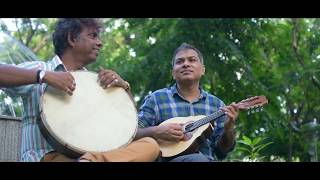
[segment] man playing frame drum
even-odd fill
[[[57,151],[48,142],[41,133],[39,126],[41,100],[48,85],[65,92],[71,97],[76,87],[75,79],[69,71],[85,70],[85,66],[95,61],[102,46],[102,43],[98,35],[101,25],[97,19],[85,18],[67,18],[58,20],[53,36],[53,40],[56,56],[50,61],[46,62],[38,61],[28,62],[21,64],[17,67],[6,65],[0,67],[0,74],[6,74],[7,78],[4,82],[0,82],[0,86],[11,86],[7,88],[2,88],[9,94],[22,97],[24,108],[22,133],[21,156],[21,161],[29,162],[36,161],[50,162],[81,161],[108,162],[126,162],[133,161],[137,162],[148,161],[153,161],[158,157],[160,152],[159,147],[156,141],[149,137],[139,139],[123,147],[104,152],[95,152],[91,151],[85,152],[80,158],[71,158]],[[118,87],[122,87],[130,94],[130,85],[125,81],[114,71],[101,69],[98,76],[101,88]],[[95,94],[87,94],[87,96],[91,95]]]

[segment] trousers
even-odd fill
[[[128,145],[124,147],[106,152],[87,152],[78,159],[73,159],[66,156],[58,152],[54,151],[46,154],[41,160],[43,162],[74,162],[78,161],[99,162],[152,162],[156,160],[160,155],[160,149],[158,144],[153,138],[145,137],[132,142]]]

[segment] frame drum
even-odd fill
[[[39,122],[40,129],[42,134],[55,150],[73,158],[79,157],[88,151],[95,152],[103,152],[108,151],[122,147],[130,143],[133,139],[137,130],[137,111],[134,103],[127,92],[123,88],[117,87],[112,87],[104,89],[99,85],[97,73],[86,71],[76,71],[71,73],[75,79],[76,83],[76,88],[71,97],[64,92],[48,86],[42,98],[41,120]]]

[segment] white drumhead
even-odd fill
[[[43,97],[43,104],[42,109],[45,117],[44,124],[47,129],[54,138],[65,146],[69,147],[73,150],[80,152],[94,151],[101,152],[112,150],[130,143],[136,133],[137,125],[137,112],[134,104],[127,93],[123,88],[116,87],[103,89],[98,82],[98,74],[86,71],[71,72],[76,82],[76,88],[72,96],[67,95],[66,93],[55,89],[49,86]]]

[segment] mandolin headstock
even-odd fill
[[[264,96],[255,96],[243,100],[236,104],[240,110],[248,110],[248,114],[256,112],[259,112],[263,110],[263,106],[267,104],[268,104],[268,99]]]

